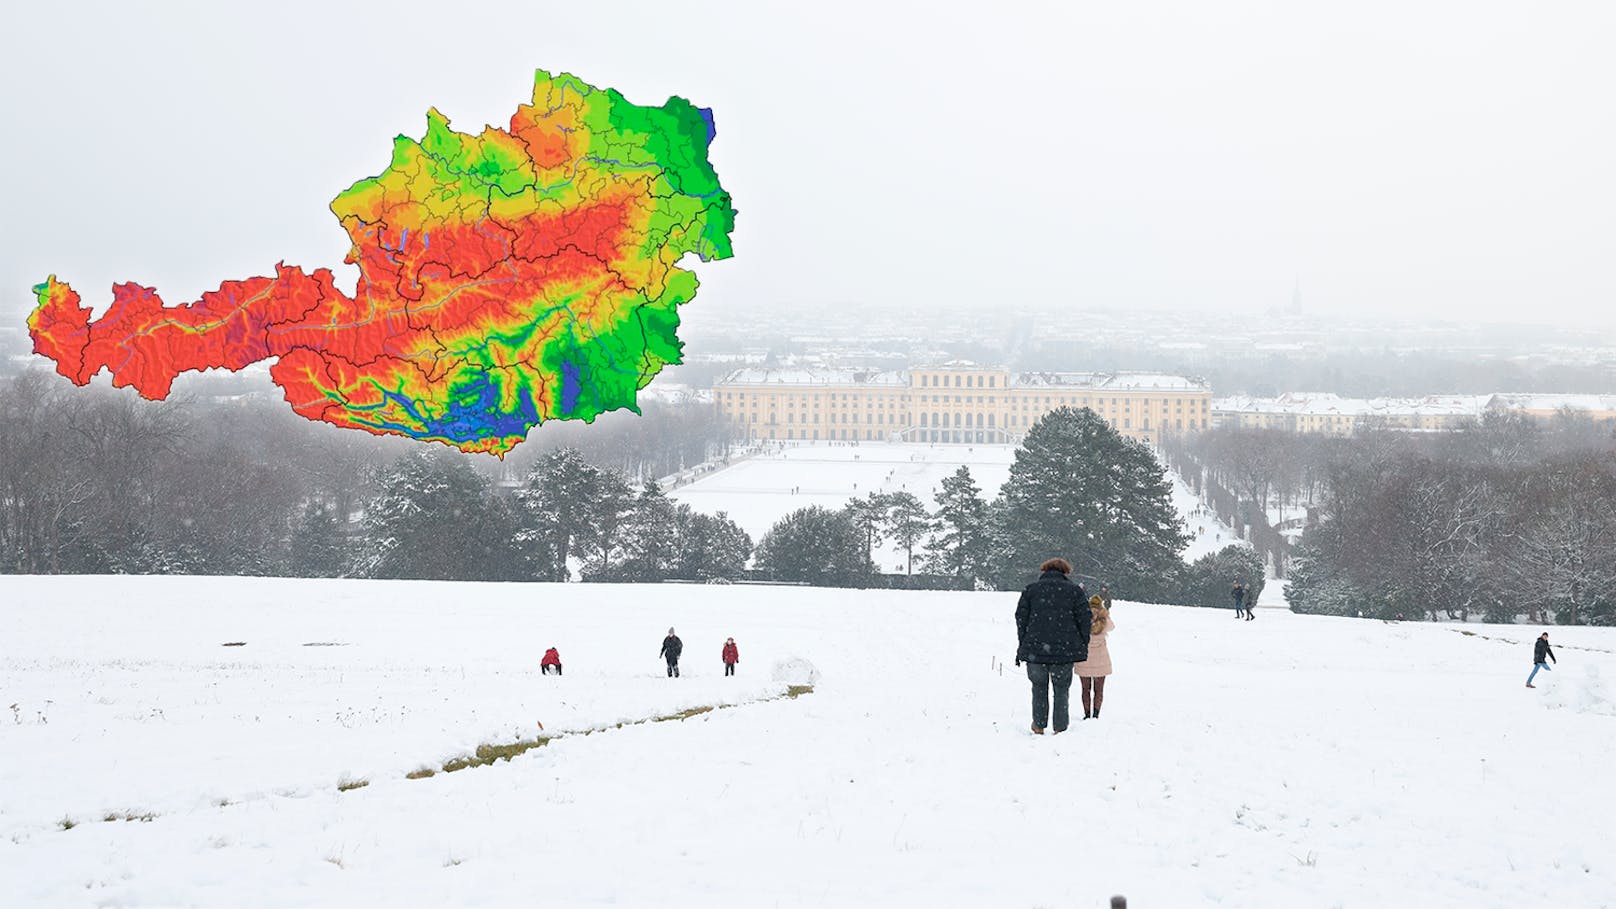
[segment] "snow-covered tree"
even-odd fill
[[[926,548],[925,564],[929,571],[963,580],[973,581],[987,577],[989,532],[988,507],[968,467],[963,465],[943,481],[935,499],[938,507],[933,519],[938,531]]]
[[[848,511],[832,511],[819,506],[810,506],[792,512],[776,523],[764,537],[758,548],[758,566],[780,580],[804,582],[820,586],[854,586],[868,579],[874,571],[865,547],[865,537]]]
[[[887,494],[883,528],[886,536],[905,551],[905,574],[912,574],[915,547],[925,541],[935,529],[936,524],[922,502],[914,494],[905,491]]]
[[[994,566],[1001,586],[1018,586],[1036,575],[1037,566],[1048,557],[1065,556],[1081,572],[1106,578],[1113,589],[1137,596],[1157,595],[1162,581],[1180,567],[1179,555],[1187,541],[1174,506],[1164,468],[1143,444],[1124,437],[1090,409],[1063,407],[1050,412],[1030,429],[1016,455],[1003,490],[1002,529],[1006,542],[1003,560]]]

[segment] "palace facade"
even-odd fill
[[[1205,429],[1211,420],[1211,388],[1199,379],[1153,373],[1012,373],[1005,369],[957,361],[908,371],[872,371],[845,369],[742,368],[716,382],[713,393],[722,414],[754,440],[871,440],[961,443],[1018,443],[1030,427],[1051,410],[1064,406],[1091,408],[1124,435],[1154,444],[1165,433]]]

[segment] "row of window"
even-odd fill
[[[828,428],[823,431],[823,440],[875,440],[893,437],[911,441],[969,443],[1003,442],[1012,439],[1006,432],[993,427],[990,420],[988,426],[953,428],[940,423],[918,429],[901,430],[894,435],[887,429],[877,429],[852,427]],[[765,433],[760,429],[752,429],[752,437],[761,439],[797,441],[816,441],[822,438],[821,429],[790,426],[781,429],[771,422]],[[1175,428],[1184,430],[1184,421],[1179,419]],[[1146,420],[1140,429],[1145,432],[1151,428]],[[1123,430],[1132,429],[1125,420]],[[1206,428],[1206,421],[1202,420],[1199,428]],[[1193,429],[1196,421],[1190,420]]]

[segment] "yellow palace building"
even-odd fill
[[[1016,443],[1046,413],[1061,406],[1090,407],[1125,436],[1154,443],[1164,434],[1208,428],[1212,390],[1203,380],[1155,373],[1012,373],[1005,369],[956,361],[907,371],[795,368],[742,368],[715,383],[714,396],[721,413],[751,440],[867,440],[963,443]]]

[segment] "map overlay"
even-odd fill
[[[675,96],[659,107],[634,106],[615,90],[594,88],[570,75],[538,71],[531,104],[518,107],[506,131],[490,127],[477,136],[452,131],[449,120],[433,108],[423,138],[396,137],[389,167],[341,192],[330,205],[352,242],[346,261],[360,270],[352,298],[335,287],[331,269],[277,265],[273,275],[227,281],[186,306],[166,306],[154,289],[127,282],[113,287],[113,303],[99,320],[70,286],[53,275],[34,289],[39,304],[28,320],[35,351],[56,361],[59,372],[81,386],[105,368],[116,386],[133,386],[144,398],[163,399],[179,372],[216,368],[234,370],[274,357],[269,373],[295,411],[306,419],[503,455],[545,419],[591,419],[605,411],[636,408],[636,393],[681,355],[677,308],[694,297],[698,281],[675,263],[691,252],[704,262],[729,258],[735,211],[707,156],[715,131],[711,112]]]

